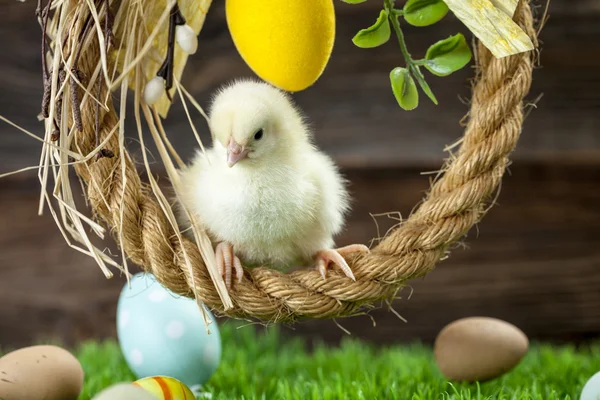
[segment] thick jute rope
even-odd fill
[[[485,47],[478,42],[475,52],[477,65],[469,117],[461,147],[445,165],[443,176],[433,184],[430,191],[418,209],[378,244],[369,254],[356,256],[348,260],[357,281],[353,281],[332,269],[325,280],[312,268],[286,274],[264,267],[246,271],[242,283],[235,283],[230,293],[235,307],[225,311],[196,245],[190,240],[179,241],[172,227],[147,184],[142,182],[129,155],[120,153],[117,135],[113,135],[106,146],[116,154],[114,158],[93,159],[85,165],[76,166],[76,172],[87,185],[87,195],[96,217],[111,226],[115,237],[122,237],[122,244],[129,259],[153,274],[165,286],[178,294],[194,297],[190,285],[192,281],[185,263],[184,251],[192,262],[197,298],[219,314],[265,321],[291,321],[303,318],[333,318],[356,314],[362,306],[393,297],[407,280],[425,275],[445,256],[452,244],[462,239],[473,225],[478,223],[487,210],[490,199],[498,187],[522,128],[524,99],[530,87],[534,58],[533,51],[496,60]],[[93,151],[95,144],[95,108],[92,102],[86,102],[82,111],[84,131],[77,136],[72,149],[86,155]],[[527,2],[521,2],[513,18],[537,44],[531,10]],[[98,62],[99,54],[97,44],[85,49],[78,67],[90,77]],[[120,120],[113,105],[103,116],[101,135],[104,139]],[[121,157],[126,157],[126,184],[124,188],[121,167]]]

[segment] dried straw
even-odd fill
[[[71,166],[85,185],[89,204],[96,220],[108,225],[129,260],[155,275],[161,283],[176,293],[196,298],[218,313],[241,318],[288,322],[302,318],[332,318],[358,314],[363,306],[392,298],[408,280],[425,275],[446,255],[451,245],[463,238],[488,210],[492,196],[498,188],[520,134],[523,120],[523,100],[531,85],[534,51],[496,60],[480,42],[476,49],[477,66],[468,121],[459,149],[446,163],[423,202],[409,217],[388,233],[368,255],[358,255],[348,260],[357,282],[333,271],[325,281],[316,270],[308,269],[286,274],[264,267],[245,271],[244,279],[228,292],[214,266],[214,253],[206,233],[195,228],[195,240],[189,240],[180,233],[168,201],[151,173],[145,153],[142,118],[146,123],[176,192],[179,185],[175,167],[181,162],[168,141],[157,110],[145,104],[140,96],[144,86],[163,56],[154,43],[165,41],[167,13],[172,2],[149,0],[112,0],[110,7],[115,16],[113,45],[107,48],[104,27],[107,1],[54,1],[54,16],[49,26],[52,54],[50,106],[40,164],[41,202],[48,204],[67,241],[79,250],[95,258],[108,278],[111,274],[106,265],[115,265],[112,259],[96,248],[88,237],[89,228],[100,237],[104,231],[99,224],[84,216],[75,206],[69,183],[69,173]],[[149,183],[143,182],[124,146],[122,122],[127,111],[125,104],[128,88],[133,88],[135,97],[134,113]],[[81,83],[83,92],[80,104],[82,132],[75,127],[70,101],[74,79],[60,79],[60,64],[66,71],[79,70],[88,80]],[[521,2],[513,18],[537,45],[531,10],[527,2]],[[108,94],[119,87],[121,91],[121,108],[118,114]],[[58,200],[58,214],[53,207],[46,189],[49,179],[54,179],[53,197]],[[190,100],[203,113],[176,78],[176,88],[182,101]],[[59,116],[60,143],[51,144],[55,117]],[[89,14],[95,26],[79,40]],[[99,111],[99,137],[97,143],[95,125],[97,107]],[[103,149],[113,153],[113,158],[95,156]],[[76,66],[74,55],[81,44],[82,50]],[[102,83],[99,97],[95,96],[99,79]],[[211,2],[205,0],[203,13]]]

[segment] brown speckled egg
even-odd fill
[[[498,319],[483,317],[471,317],[458,320],[448,325],[439,333],[434,346],[434,355],[440,370],[447,379],[455,381],[465,381],[469,382],[490,380],[502,375],[516,366],[527,352],[529,343],[527,337],[520,329],[509,323]]]
[[[0,359],[0,399],[9,400],[37,399],[42,400],[76,400],[83,386],[84,373],[78,360],[69,352],[59,347],[47,345],[40,345],[20,349],[7,354]]]

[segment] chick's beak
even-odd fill
[[[228,146],[227,151],[227,163],[230,168],[232,167],[241,160],[247,157],[248,153],[248,149],[246,149],[242,146],[235,142],[235,140],[231,139]]]

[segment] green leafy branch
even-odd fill
[[[421,68],[422,66],[435,76],[446,76],[466,66],[472,58],[472,54],[464,36],[459,33],[437,42],[429,47],[423,59],[413,59],[407,48],[403,32],[399,21],[400,17],[413,26],[422,27],[432,25],[441,20],[449,11],[448,7],[443,0],[408,0],[402,9],[395,8],[395,0],[384,0],[384,7],[380,12],[376,22],[371,26],[358,32],[352,40],[355,45],[361,48],[372,48],[380,46],[390,40],[392,28],[395,33],[405,62],[405,67],[395,67],[390,73],[390,80],[393,93],[400,107],[407,111],[417,108],[419,101],[419,96],[415,80],[426,95],[437,105],[438,101],[426,81]],[[359,4],[368,0],[341,0],[350,4]]]

